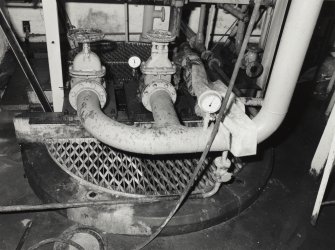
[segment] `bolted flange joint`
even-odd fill
[[[69,94],[69,101],[72,107],[76,110],[77,110],[77,98],[79,94],[83,91],[91,91],[95,93],[98,97],[100,102],[101,109],[105,106],[107,99],[107,94],[104,87],[96,80],[91,79],[93,80],[84,80],[79,82],[71,88],[71,90]]]
[[[160,90],[166,91],[170,96],[173,103],[175,103],[177,97],[175,88],[174,88],[172,84],[166,81],[162,80],[157,80],[143,87],[145,88],[142,89],[141,96],[142,102],[144,106],[147,110],[152,111],[151,105],[150,103],[150,99],[153,93]]]

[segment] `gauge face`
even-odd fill
[[[221,97],[215,94],[207,94],[209,95],[202,96],[202,97],[199,102],[199,105],[202,110],[209,113],[214,113],[218,111],[220,109],[221,105]]]
[[[141,63],[141,59],[140,58],[136,56],[133,56],[129,58],[128,63],[130,67],[134,69],[139,67]]]

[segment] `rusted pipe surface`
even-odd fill
[[[212,126],[205,130],[199,127],[186,127],[178,125],[173,125],[166,127],[148,129],[125,125],[109,118],[101,110],[99,100],[96,94],[90,91],[82,91],[78,96],[77,102],[78,114],[82,124],[89,133],[102,142],[106,144],[124,151],[146,154],[166,154],[189,153],[200,152],[204,150],[207,141],[212,131]],[[230,133],[221,123],[220,128],[211,148],[211,151],[221,151],[229,149]]]

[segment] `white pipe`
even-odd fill
[[[143,17],[142,31],[141,40],[143,41],[147,41],[146,35],[148,31],[152,30],[153,28],[154,18],[153,14],[155,9],[155,6],[153,5],[146,5],[144,6]]]
[[[266,86],[270,73],[277,46],[279,39],[282,26],[284,22],[286,12],[288,3],[289,0],[281,0],[276,2],[276,4],[273,13],[270,28],[268,32],[264,29],[263,33],[269,33],[266,36],[266,42],[262,59],[263,71],[261,75],[257,80],[257,84],[262,90],[257,92],[257,97],[263,97],[265,92]]]
[[[152,93],[152,94],[150,98],[150,103],[154,120],[155,122],[155,126],[160,127],[164,127],[170,125],[180,125],[180,123],[174,107],[174,105],[169,93],[167,91],[163,90],[159,90]]]
[[[50,76],[50,80],[52,92],[53,106],[54,112],[61,112],[63,109],[64,98],[63,73],[61,56],[60,43],[59,28],[58,21],[57,0],[42,0],[43,11],[46,35],[46,40],[48,56],[49,72]]]
[[[261,142],[267,138],[279,127],[287,112],[304,59],[310,41],[319,15],[323,0],[293,0],[290,8],[280,43],[270,79],[269,84],[262,108],[258,114],[253,120],[256,124],[258,131],[258,142]]]
[[[150,129],[126,125],[111,119],[101,111],[98,97],[93,91],[84,90],[78,95],[77,102],[77,107],[78,115],[84,128],[93,136],[102,142],[113,147],[126,151],[143,154],[168,154],[187,153],[202,152],[212,132],[213,126],[205,130],[201,127],[186,127],[178,125],[172,125],[165,127],[157,127]],[[226,128],[221,124],[217,135],[211,147],[211,151],[221,151],[228,150],[230,143],[230,134]]]

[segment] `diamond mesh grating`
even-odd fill
[[[103,48],[104,52],[99,56],[109,72],[109,74],[113,77],[116,82],[122,82],[124,83],[128,81],[133,78],[132,75],[132,70],[128,64],[129,58],[133,56],[138,56],[142,61],[146,61],[150,57],[151,53],[151,44],[147,43],[131,42],[132,43],[117,42],[113,48],[109,49]]]
[[[126,154],[124,152],[118,151],[100,142],[93,138],[71,138],[69,139],[46,139],[45,144],[49,153],[56,163],[64,170],[71,175],[112,193],[114,192],[121,193],[125,195],[151,195],[155,196],[178,195],[184,190],[192,174],[198,160],[195,158],[187,159],[175,158],[168,159],[166,155],[159,158],[149,156],[145,158],[142,156]],[[213,190],[216,182],[213,178],[213,173],[215,169],[214,163],[209,165],[208,169],[199,181],[192,194],[205,194]],[[209,164],[207,159],[204,169]]]

